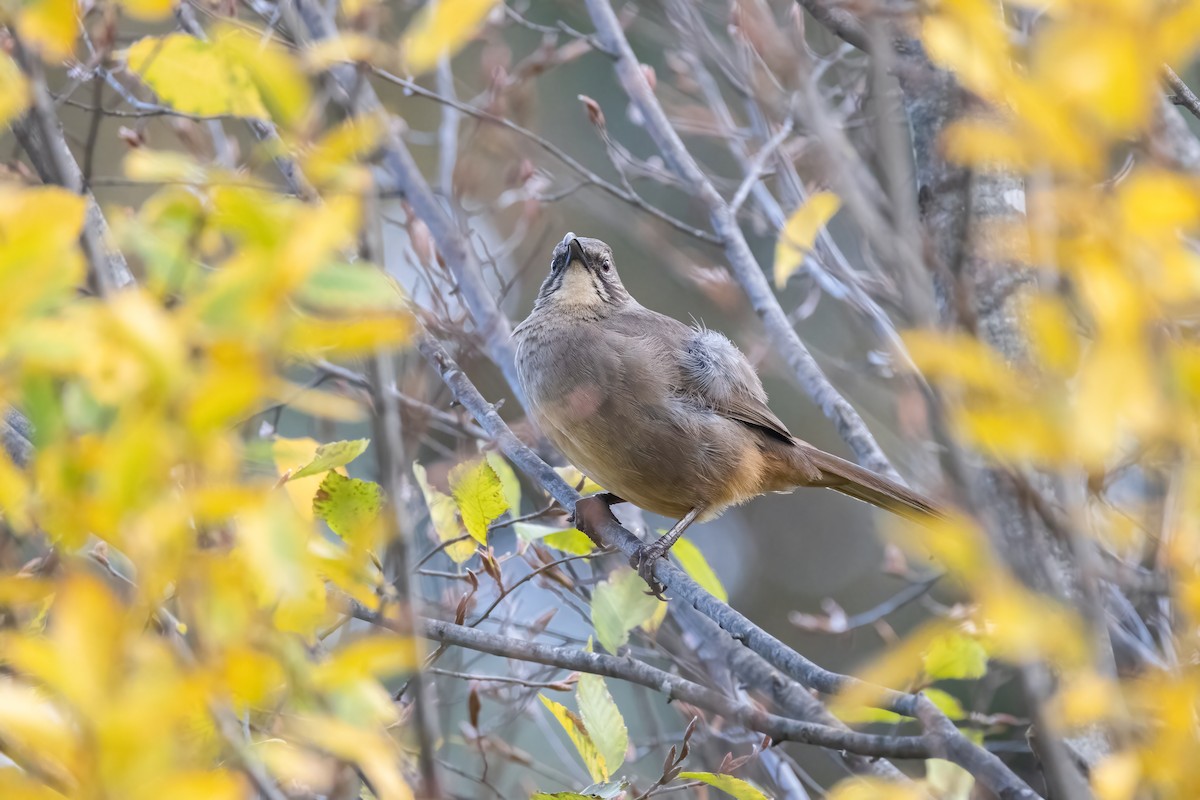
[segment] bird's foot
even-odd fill
[[[630,558],[630,565],[647,584],[650,589],[646,593],[666,602],[667,598],[663,594],[666,587],[655,578],[654,568],[658,559],[666,557],[667,548],[662,546],[658,541],[653,543],[641,545]]]
[[[588,506],[594,506],[602,502],[605,511],[609,510],[615,504],[628,502],[611,492],[602,492],[582,499],[577,503],[576,510],[568,514],[567,523],[576,527],[583,532],[591,534],[589,530],[585,530],[581,525],[588,525],[589,520],[585,519],[588,513],[596,513],[588,511]],[[584,510],[583,519],[577,513]],[[584,506],[583,510],[579,506]]]

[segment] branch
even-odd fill
[[[739,702],[710,689],[627,656],[620,657],[573,648],[554,646],[477,630],[469,627],[439,620],[424,619],[417,625],[420,634],[444,645],[454,645],[493,655],[619,679],[658,691],[671,700],[680,700],[736,721],[748,729],[768,735],[775,741],[792,741],[874,757],[925,759],[936,755],[924,736],[887,736],[867,734],[787,718],[765,712],[748,703]],[[358,618],[391,628],[389,621],[356,602],[351,611]]]
[[[483,428],[490,434],[507,458],[566,508],[576,512],[576,517],[587,524],[603,546],[614,546],[630,558],[642,543],[616,520],[601,502],[578,505],[581,496],[551,468],[517,438],[440,345],[428,336],[421,338],[420,349],[452,391],[457,401],[469,410]],[[866,685],[856,678],[828,671],[791,649],[726,604],[706,592],[681,569],[662,558],[654,566],[654,577],[681,599],[718,624],[722,629],[788,676],[813,689],[830,695]],[[880,698],[880,706],[903,715],[920,719],[927,732],[936,732],[936,755],[957,763],[1003,798],[1038,798],[1037,794],[996,756],[975,745],[954,727],[953,723],[925,697],[871,685],[871,695]],[[604,514],[595,513],[599,505]]]
[[[14,33],[9,31],[14,40],[14,55],[22,71],[28,79],[32,90],[32,104],[24,118],[13,125],[13,131],[44,183],[57,185],[83,196],[87,204],[86,216],[81,237],[84,253],[89,263],[92,282],[96,291],[101,294],[130,285],[134,280],[121,253],[107,246],[108,224],[92,193],[84,185],[83,174],[67,143],[47,85],[41,60],[21,43]]]
[[[470,314],[492,361],[501,369],[508,383],[522,398],[515,370],[510,325],[497,304],[494,292],[485,283],[477,260],[455,221],[429,186],[400,136],[393,129],[386,138],[381,167],[387,179],[379,188],[384,195],[399,191],[428,228],[457,285],[458,292]],[[342,100],[352,112],[370,113],[381,111],[383,107],[372,87],[352,64],[332,66],[328,72],[344,96]],[[315,0],[295,0],[292,4],[298,18],[294,32],[299,40],[323,40],[336,37],[338,32],[330,17]]]
[[[867,33],[858,19],[854,14],[836,6],[821,2],[821,0],[798,0],[799,4],[815,19],[836,36],[851,45],[865,52],[869,52],[870,45]]]
[[[608,0],[587,0],[587,6],[602,45],[616,56],[614,67],[620,84],[643,118],[646,129],[669,166],[708,211],[713,229],[723,244],[731,268],[799,384],[834,424],[861,463],[870,469],[902,482],[858,413],[831,384],[812,355],[793,329],[753,255],[739,226],[735,214],[686,148],[655,96]]]
[[[1168,66],[1163,66],[1165,81],[1174,93],[1171,101],[1176,105],[1183,106],[1194,116],[1200,119],[1200,99],[1182,79]]]

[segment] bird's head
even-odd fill
[[[629,301],[630,297],[617,274],[611,248],[599,239],[578,236],[569,232],[553,251],[550,273],[542,285],[537,301],[539,305],[584,313],[601,315]]]

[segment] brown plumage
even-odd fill
[[[746,357],[721,333],[688,325],[639,305],[623,287],[614,267],[611,250],[603,241],[568,235],[555,249],[551,270],[528,317],[514,331],[517,365],[531,417],[571,462],[608,491],[651,512],[681,520],[675,529],[642,551],[638,570],[650,580],[654,563],[694,519],[709,520],[728,508],[766,492],[788,491],[801,486],[826,487],[913,519],[940,514],[935,504],[898,483],[818,449],[794,437],[769,408],[762,383]]]

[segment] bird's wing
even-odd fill
[[[730,418],[761,429],[788,442],[794,438],[785,425],[768,407],[766,393],[756,372],[744,354],[724,334],[706,329],[689,329],[690,335],[684,344],[680,357],[680,371],[683,381],[683,391],[694,396],[717,412]]]
[[[741,351],[724,335],[708,329],[690,327],[674,319],[639,307],[609,321],[619,334],[635,339],[659,352],[663,362],[673,373],[669,379],[678,393],[717,413],[756,428],[789,443],[795,438],[767,405],[767,397],[757,373]]]

